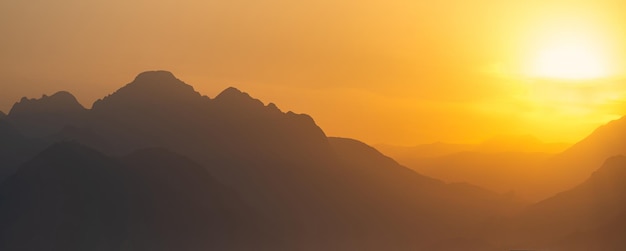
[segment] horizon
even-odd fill
[[[478,139],[474,141],[444,141],[438,140],[426,142],[416,142],[405,144],[397,144],[385,142],[369,142],[365,140],[357,138],[354,139],[362,140],[371,145],[382,145],[402,147],[409,147],[422,145],[442,143],[445,144],[460,144],[479,145],[495,139],[506,140],[516,140],[520,138],[529,137],[537,140],[542,144],[553,144],[572,145],[588,135],[585,135],[580,139],[571,142],[557,141],[546,141],[531,134],[495,134],[483,139]],[[115,90],[110,93],[104,94],[88,103],[82,102],[80,98],[70,91],[64,90],[59,90],[49,93],[44,93],[36,97],[30,97],[24,96],[21,98],[16,100],[14,104],[5,111],[0,109],[1,112],[8,114],[13,106],[19,102],[22,98],[32,99],[37,100],[45,96],[51,96],[58,93],[63,92],[69,93],[77,99],[78,103],[87,109],[92,109],[93,104],[98,100],[114,93]],[[165,70],[152,70],[148,71],[144,71],[139,73],[154,72],[162,71],[171,73],[178,79],[191,86],[202,95],[213,99],[220,93],[229,88],[235,88],[245,93],[249,93],[245,90],[241,90],[235,86],[229,86],[222,90],[212,95],[200,92],[194,85],[187,83],[184,79],[180,79],[175,73]],[[258,99],[266,105],[270,103],[275,103],[275,102],[263,100],[251,94],[252,98]],[[336,135],[328,134],[329,137],[335,137],[352,138],[345,135]],[[304,111],[295,111],[288,109],[282,109],[284,110],[311,115]],[[123,87],[125,84],[118,86],[118,89]],[[321,125],[320,125],[325,132],[326,132],[325,128]],[[276,104],[279,108],[283,106]]]
[[[624,3],[607,0],[599,1],[554,2],[528,1],[503,2],[494,0],[437,2],[367,1],[358,4],[332,1],[314,1],[294,2],[279,0],[264,4],[246,0],[206,3],[166,0],[155,3],[112,1],[83,4],[69,0],[50,2],[6,2],[0,5],[0,29],[4,35],[0,65],[0,110],[7,112],[11,105],[22,97],[36,97],[59,90],[66,90],[74,94],[82,104],[89,104],[133,79],[135,74],[151,68],[169,70],[204,94],[213,95],[229,86],[235,86],[266,102],[274,102],[289,110],[310,114],[329,134],[361,139],[367,142],[406,145],[434,142],[478,142],[499,135],[532,135],[546,142],[576,142],[599,126],[626,114],[626,70],[626,25],[621,20]]]
[[[229,250],[280,251],[302,250],[367,251],[550,250],[559,251],[626,250],[626,5],[626,1],[609,0],[441,1],[379,0],[351,1],[321,0],[213,0],[171,0],[23,1],[0,1],[0,220],[0,250],[51,251],[168,251]]]

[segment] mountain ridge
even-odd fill
[[[228,239],[218,247],[229,247],[240,240],[262,241],[259,249],[276,250],[453,250],[464,245],[470,245],[477,250],[489,250],[498,245],[489,237],[510,233],[508,228],[502,226],[504,219],[517,216],[528,204],[513,193],[496,193],[467,183],[446,183],[411,170],[366,144],[354,139],[328,137],[311,116],[281,111],[273,102],[268,105],[235,88],[227,88],[213,99],[202,95],[169,72],[152,71],[139,74],[133,81],[97,102],[75,121],[69,119],[39,124],[41,131],[56,131],[43,137],[37,137],[32,152],[53,152],[59,149],[56,142],[72,141],[91,150],[72,150],[74,145],[65,148],[69,153],[47,155],[55,162],[37,157],[24,160],[31,171],[23,165],[0,186],[0,194],[16,201],[22,191],[56,185],[48,179],[33,178],[60,171],[61,184],[73,187],[64,191],[50,190],[52,198],[70,196],[77,204],[76,210],[92,213],[96,210],[82,204],[81,186],[94,193],[98,191],[79,177],[97,181],[109,186],[116,184],[111,176],[94,174],[112,172],[131,180],[118,189],[127,189],[127,195],[137,199],[119,203],[138,210],[130,229],[140,250],[172,249],[193,250],[193,246],[212,246],[206,240]],[[0,201],[0,220],[24,219],[10,213],[26,211],[12,208],[30,205]],[[0,224],[0,228],[16,232],[16,238],[6,237],[7,243],[22,242],[28,235],[8,225]],[[219,226],[235,226],[231,233],[214,232],[211,222]],[[186,232],[171,229],[186,228],[204,238],[188,241]],[[42,212],[42,223],[58,218],[49,212]],[[44,197],[31,196],[28,203],[47,203]],[[49,228],[43,228],[41,234],[50,237]],[[548,211],[547,215],[556,219],[558,212]],[[228,236],[244,238],[231,242]],[[103,234],[109,230],[96,230],[92,233]],[[185,207],[171,207],[170,201]],[[252,237],[262,232],[268,234],[258,238]],[[21,129],[29,124],[16,124]],[[31,245],[44,245],[35,240]],[[206,203],[206,197],[216,204]],[[142,218],[143,213],[153,218]],[[141,227],[152,224],[156,227]]]
[[[49,113],[74,112],[79,112],[85,109],[72,94],[66,91],[59,91],[50,96],[44,95],[38,99],[31,99],[24,97],[18,102],[14,104],[8,115],[10,117],[20,116],[23,113],[42,113],[40,112]]]
[[[515,218],[510,237],[505,239],[515,239],[521,243],[531,243],[535,246],[539,246],[556,250],[595,250],[600,247],[605,248],[600,250],[621,250],[625,244],[622,237],[619,233],[626,233],[626,228],[622,225],[618,228],[613,222],[624,222],[623,217],[626,213],[626,156],[612,156],[582,183],[568,190],[564,191],[531,206]],[[603,231],[604,236],[595,234]]]

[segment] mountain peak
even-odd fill
[[[259,100],[252,97],[247,93],[243,92],[236,88],[232,87],[229,87],[216,96],[214,100],[218,103],[225,104],[230,106],[247,107],[264,107],[263,103]]]
[[[133,82],[160,82],[168,80],[173,81],[179,81],[174,75],[174,74],[168,71],[160,70],[156,70],[158,71],[148,71],[138,74]]]
[[[245,93],[234,87],[228,87],[215,97],[215,99],[225,99],[236,98],[240,97],[251,98],[251,96],[249,94]]]
[[[72,112],[80,112],[86,110],[71,93],[65,91],[61,91],[50,96],[44,95],[38,99],[29,99],[25,97],[15,104],[9,113],[9,116],[19,116],[20,114],[31,113],[49,113]]]
[[[97,109],[106,104],[110,105],[113,104],[121,106],[132,106],[140,104],[151,106],[160,103],[171,103],[188,102],[202,96],[195,91],[193,87],[176,78],[170,71],[147,71],[137,75],[132,82],[121,88],[114,93],[106,97],[95,102],[92,108]]]
[[[167,91],[182,90],[195,92],[191,86],[187,84],[175,77],[172,73],[168,71],[161,71],[149,71],[143,72],[137,75],[133,81],[121,89],[134,87],[136,90],[140,88],[147,92],[153,92],[167,90]]]
[[[607,159],[601,167],[593,173],[592,178],[606,180],[612,180],[617,179],[621,181],[626,180],[626,156],[621,155],[617,155],[611,157]]]

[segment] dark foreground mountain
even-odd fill
[[[19,165],[29,160],[45,147],[39,141],[30,139],[23,135],[13,123],[5,116],[0,116],[0,183],[6,178],[14,173]]]
[[[147,149],[126,156],[119,160],[112,159],[88,148],[72,143],[60,143],[51,147],[26,164],[0,187],[0,250],[204,250],[208,249],[231,250],[259,246],[254,242],[262,237],[253,213],[240,201],[235,193],[214,181],[203,168],[183,157],[162,149]]]

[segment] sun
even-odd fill
[[[586,80],[603,78],[608,77],[611,73],[609,69],[608,61],[603,50],[604,48],[598,43],[593,43],[592,39],[587,38],[583,36],[565,36],[543,43],[537,50],[533,57],[530,69],[529,75],[536,78],[542,78],[568,80]]]

